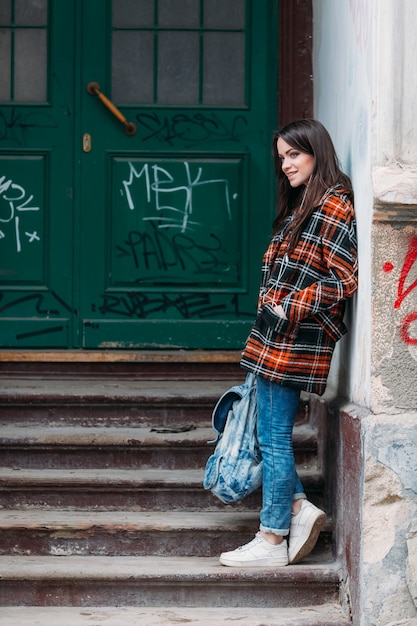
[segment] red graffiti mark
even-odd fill
[[[413,312],[405,317],[402,322],[401,331],[401,337],[404,342],[409,345],[417,345],[417,337],[410,337],[409,328],[412,323],[417,320],[417,312]]]
[[[417,260],[417,237],[413,237],[410,243],[405,257],[398,284],[398,296],[394,304],[394,308],[399,308],[407,295],[409,295],[417,286],[417,279],[404,290],[405,282],[410,272],[412,267]]]
[[[417,235],[411,239],[405,255],[398,282],[397,297],[394,303],[394,308],[399,310],[405,298],[417,287],[417,278],[406,287],[407,278],[411,280],[410,273],[413,267],[416,267],[417,257]],[[417,310],[403,317],[400,329],[400,334],[402,341],[408,345],[417,345],[417,336],[410,336],[410,326],[417,321]],[[394,265],[390,262],[385,262],[381,269],[386,273],[391,273],[394,269]]]

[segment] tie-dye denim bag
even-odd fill
[[[258,445],[256,429],[257,417],[256,394],[256,377],[250,373],[243,384],[231,388],[223,394],[215,406],[212,416],[212,425],[217,434],[215,441],[216,447],[206,464],[203,486],[226,504],[241,500],[257,489],[262,484],[262,462]]]

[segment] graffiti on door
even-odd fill
[[[120,173],[119,195],[123,200],[121,207],[115,198],[118,212],[111,231],[119,234],[114,243],[118,259],[129,258],[139,280],[182,280],[195,283],[196,275],[218,280],[219,275],[227,275],[228,280],[235,280],[239,241],[240,237],[237,216],[240,200],[239,162],[222,165],[223,175],[219,175],[218,163],[170,162],[137,162],[127,161]],[[124,219],[120,219],[120,208],[124,209]],[[121,221],[125,231],[121,232]],[[114,268],[117,276],[117,263]],[[224,175],[225,168],[229,175]]]
[[[29,229],[25,230],[24,219],[25,213],[30,212],[40,212],[40,207],[36,205],[33,194],[28,193],[24,187],[3,175],[0,178],[0,198],[2,201],[0,205],[0,239],[4,239],[11,236],[14,240],[16,253],[20,253],[24,244],[33,244],[40,241],[40,236],[37,230]]]
[[[188,148],[209,143],[213,144],[217,142],[229,142],[240,143],[248,133],[248,120],[242,115],[235,116],[231,122],[227,123],[218,115],[199,112],[194,114],[180,113],[173,116],[154,113],[140,113],[136,116],[136,120],[143,133],[142,141],[156,140],[167,143],[171,147],[177,142],[184,142],[184,147]]]
[[[180,319],[214,318],[225,313],[238,317],[248,314],[240,310],[238,293],[240,289],[242,271],[240,265],[243,244],[243,157],[233,159],[179,160],[114,159],[112,175],[113,193],[111,215],[109,222],[111,247],[110,256],[109,290],[101,296],[101,303],[92,303],[92,311],[100,314],[136,318],[173,315]]]
[[[184,183],[177,182],[174,175],[170,173],[169,169],[156,164],[151,166],[146,162],[139,172],[133,163],[129,162],[129,178],[122,182],[128,205],[131,210],[135,210],[135,202],[130,190],[134,179],[144,178],[145,182],[146,201],[150,204],[153,196],[156,215],[143,218],[145,220],[153,221],[158,223],[158,228],[174,228],[185,232],[189,226],[197,225],[192,220],[194,209],[194,190],[198,187],[215,185],[221,188],[228,217],[231,220],[229,189],[228,179],[202,179],[203,167],[198,167],[194,177],[191,173],[190,163],[184,161],[185,178]],[[183,195],[183,203],[179,206],[170,203],[170,198],[179,192]],[[165,217],[161,215],[162,212],[169,214]],[[237,199],[237,193],[233,197]]]

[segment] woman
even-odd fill
[[[343,318],[346,299],[352,296],[357,288],[357,247],[352,185],[348,177],[341,171],[331,138],[322,124],[315,120],[305,119],[288,124],[274,135],[273,147],[278,193],[278,214],[274,222],[272,238],[264,257],[257,316],[244,350],[240,365],[256,375],[258,419],[258,438],[263,460],[263,489],[259,531],[251,542],[235,550],[221,554],[220,561],[225,566],[282,566],[299,562],[313,549],[325,520],[325,513],[308,501],[296,471],[292,443],[292,433],[301,390],[322,395],[324,391],[335,344],[346,331]]]

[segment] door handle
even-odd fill
[[[136,134],[137,130],[137,126],[133,123],[128,121],[121,112],[111,101],[111,100],[100,91],[100,85],[95,82],[89,82],[86,87],[87,93],[90,95],[96,95],[111,113],[122,123],[124,127],[124,131],[127,135],[132,136]]]

